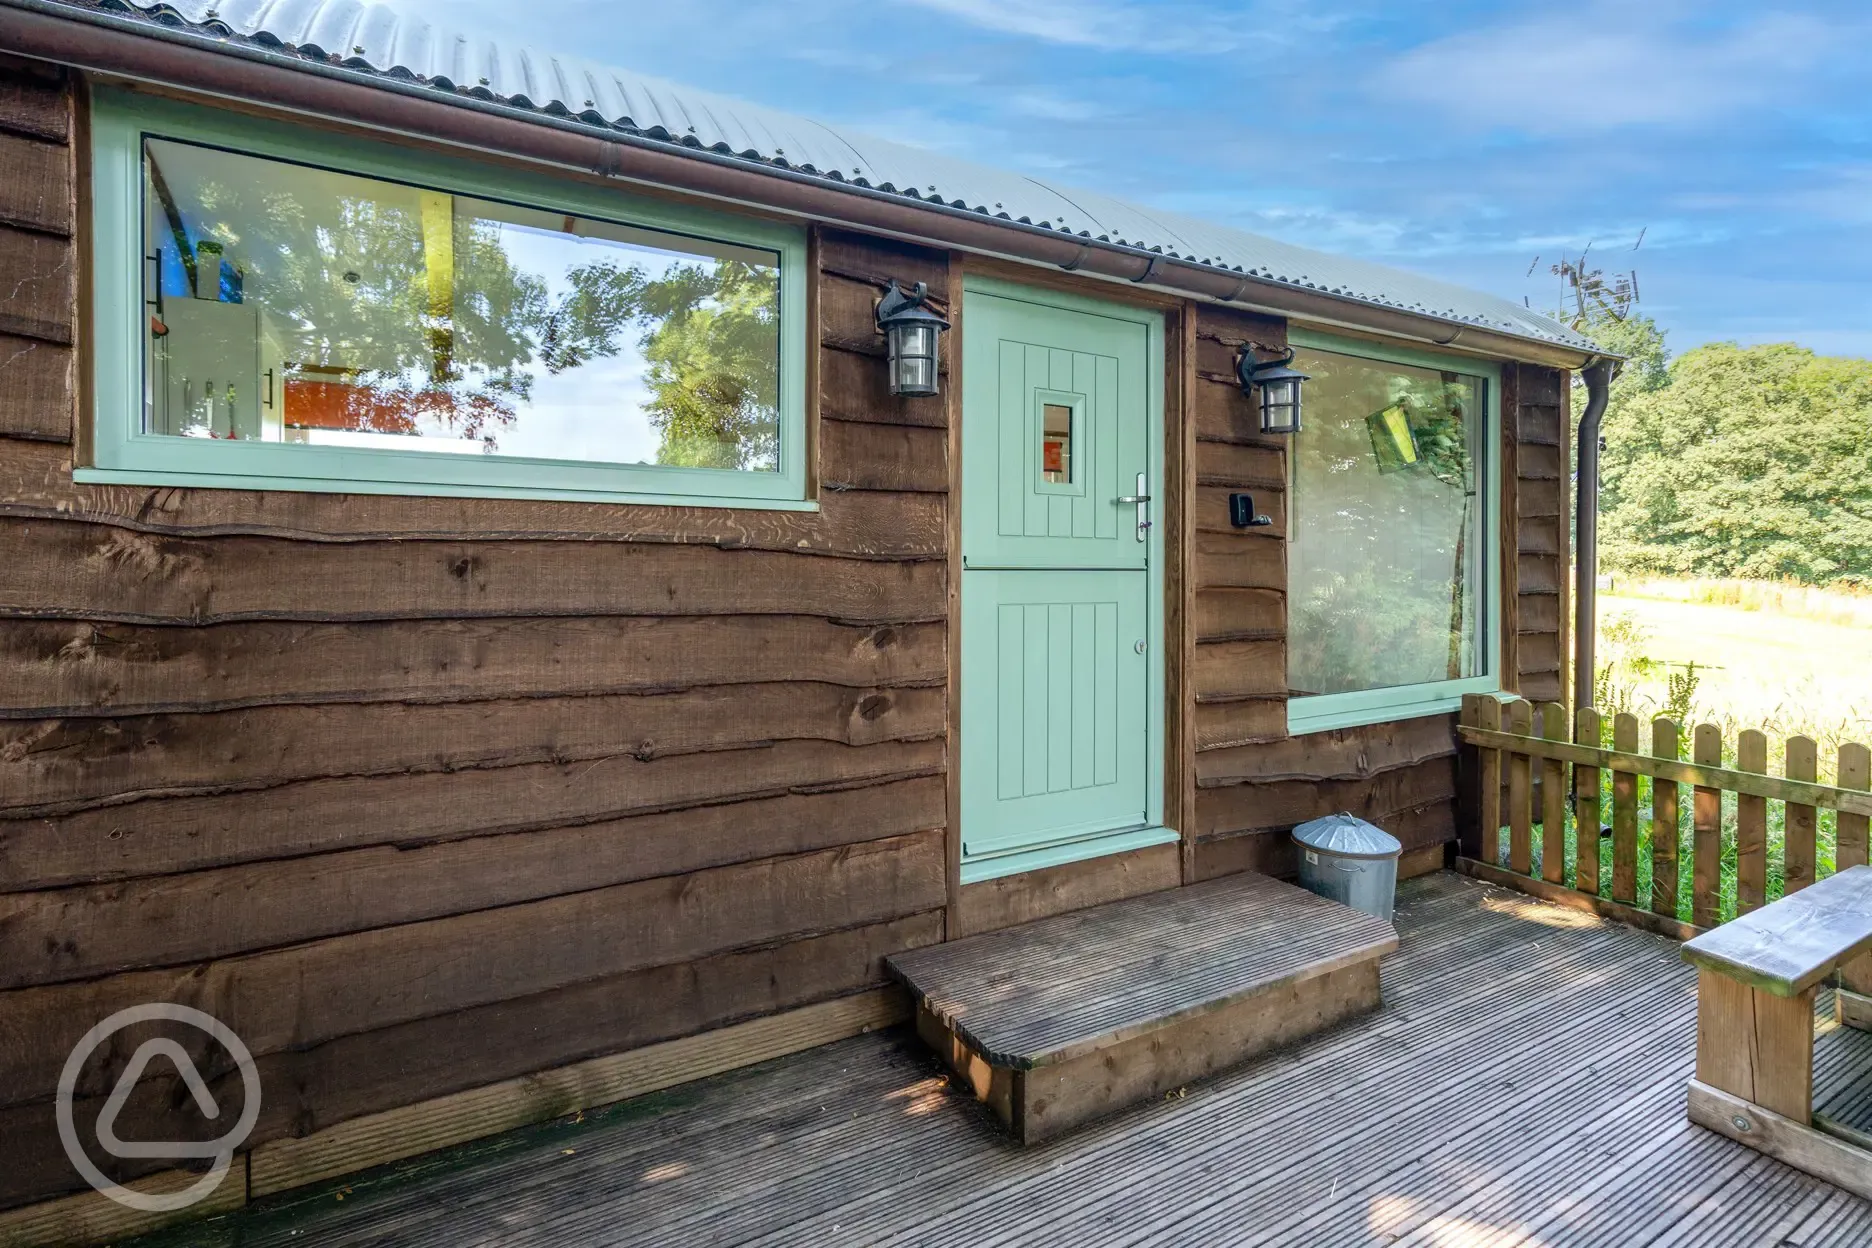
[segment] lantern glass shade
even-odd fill
[[[891,394],[916,398],[934,396],[939,392],[937,361],[937,347],[939,323],[933,320],[891,324],[887,329]]]
[[[1261,408],[1261,431],[1265,434],[1296,434],[1301,431],[1302,415],[1301,384],[1306,377],[1286,369],[1277,369],[1256,378],[1260,386]]]

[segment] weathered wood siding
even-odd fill
[[[1506,455],[1511,463],[1515,505],[1513,509],[1513,591],[1507,605],[1509,687],[1531,701],[1562,701],[1569,695],[1571,532],[1569,375],[1563,371],[1526,364],[1504,366],[1503,411]]]
[[[1296,866],[1288,833],[1297,821],[1343,809],[1381,824],[1403,841],[1407,865],[1426,869],[1439,862],[1434,849],[1455,836],[1456,765],[1455,716],[1440,716],[1288,738],[1286,732],[1285,442],[1259,437],[1257,412],[1233,384],[1232,357],[1243,340],[1278,349],[1286,341],[1283,322],[1203,306],[1198,311],[1198,360],[1190,413],[1195,423],[1197,497],[1193,506],[1195,657],[1191,679],[1197,746],[1193,876],[1198,880],[1248,868],[1290,875]],[[1558,698],[1563,687],[1568,517],[1564,373],[1513,363],[1504,366],[1504,570],[1509,583],[1504,608],[1503,683],[1531,696]],[[1225,497],[1230,489],[1249,489],[1277,524],[1267,529],[1230,530]]]
[[[0,384],[0,946],[0,1207],[80,1188],[55,1136],[52,1096],[64,1057],[89,1026],[121,1006],[168,1000],[203,1007],[235,1029],[257,1057],[265,1096],[254,1145],[369,1113],[879,984],[881,956],[943,936],[947,434],[942,407],[888,397],[869,311],[877,275],[941,278],[946,256],[823,238],[819,514],[460,499],[93,487],[72,484],[77,309],[71,102],[61,81],[8,66],[0,83]],[[117,1128],[126,1139],[170,1138],[174,1080],[143,1079]],[[87,1102],[106,1096],[139,1038],[124,1032],[79,1083]]]
[[[256,1055],[265,1093],[252,1144],[872,987],[891,951],[969,932],[1231,870],[1291,871],[1285,830],[1316,813],[1348,808],[1396,830],[1420,865],[1452,834],[1453,721],[1435,718],[1293,739],[1286,735],[1285,443],[1264,438],[1232,375],[1240,343],[1284,344],[1283,321],[1203,306],[1174,335],[1173,433],[1189,456],[1176,578],[1188,649],[1185,689],[1191,844],[964,889],[947,917],[955,842],[947,841],[952,403],[891,399],[871,305],[889,278],[954,291],[954,257],[830,230],[816,235],[815,513],[253,491],[81,486],[72,482],[83,340],[72,95],[62,78],[15,62],[0,69],[0,587],[0,1158],[0,1209],[80,1188],[58,1145],[51,1098],[67,1052],[93,1023],[121,1007],[164,1000],[202,1007],[232,1027]],[[1564,681],[1566,518],[1564,375],[1513,366],[1513,664],[1524,695],[1554,697]],[[178,1081],[145,1077],[117,1128],[125,1138],[174,1138]],[[79,1080],[88,1122],[145,1033],[121,1032]],[[1229,491],[1251,490],[1275,526],[1231,529]],[[193,1039],[223,1103],[238,1103],[237,1075]]]

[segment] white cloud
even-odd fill
[[[1108,115],[1109,109],[1093,101],[1063,95],[1043,89],[1022,89],[1007,95],[1002,101],[1003,106],[1015,115],[1047,121],[1068,122],[1084,122]]]
[[[981,29],[1059,45],[1154,54],[1226,54],[1253,43],[1285,43],[1302,30],[1317,30],[1337,23],[1301,0],[1251,0],[1247,3],[1163,3],[1152,0],[908,0],[913,4],[946,14]]]
[[[1645,6],[1600,3],[1575,11],[1514,22],[1436,40],[1405,53],[1380,71],[1370,90],[1377,102],[1421,102],[1484,128],[1507,127],[1535,134],[1563,134],[1633,125],[1676,126],[1703,125],[1743,109],[1768,103],[1800,88],[1805,73],[1855,38],[1838,24],[1795,13],[1764,13],[1717,28],[1697,21],[1695,10],[1668,3]]]

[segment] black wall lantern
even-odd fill
[[[1244,345],[1237,361],[1237,376],[1244,394],[1252,395],[1252,387],[1260,386],[1260,426],[1262,434],[1296,434],[1302,430],[1302,384],[1310,377],[1289,367],[1294,357],[1293,349],[1288,349],[1278,361],[1257,362],[1251,346]]]
[[[918,282],[910,293],[906,295],[894,281],[876,308],[877,328],[887,336],[891,394],[908,397],[931,397],[939,394],[938,343],[940,332],[949,328],[949,322],[926,306],[929,295],[927,283]]]

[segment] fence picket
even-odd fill
[[[1816,869],[1817,811],[1813,805],[1786,802],[1784,806],[1784,895],[1789,895],[1815,882]],[[1785,747],[1785,774],[1789,779],[1817,781],[1817,744],[1805,735],[1788,738]]]
[[[1868,816],[1861,814],[1849,814],[1843,811],[1838,814],[1836,842],[1836,869],[1843,870],[1850,866],[1867,864],[1868,858]],[[1836,784],[1842,788],[1865,790],[1872,787],[1872,750],[1865,744],[1847,743],[1839,747]]]
[[[1477,751],[1478,818],[1481,824],[1480,847],[1481,860],[1493,866],[1500,866],[1500,850],[1502,766],[1501,750],[1485,748]],[[1498,730],[1502,727],[1501,705],[1495,697],[1484,695],[1476,707],[1477,725],[1483,729]]]
[[[1613,796],[1613,865],[1612,898],[1631,905],[1636,901],[1637,833],[1636,799],[1637,773],[1614,768],[1612,772]],[[1614,720],[1614,750],[1634,754],[1638,747],[1638,723],[1636,717],[1628,713],[1619,713]]]
[[[1526,754],[1510,751],[1508,759],[1508,819],[1510,831],[1510,869],[1526,876],[1531,870],[1531,833],[1532,811],[1531,778],[1532,760]],[[1532,708],[1525,700],[1515,700],[1508,708],[1508,731],[1521,736],[1532,736]]]
[[[1736,912],[1739,917],[1766,904],[1767,862],[1766,825],[1766,798],[1745,794],[1737,794],[1736,875]],[[1750,728],[1739,733],[1737,751],[1737,770],[1764,774],[1767,770],[1767,747],[1765,733]]]
[[[1543,839],[1542,878],[1556,884],[1564,884],[1565,828],[1565,764],[1557,760],[1543,760],[1541,764],[1541,793]],[[1567,736],[1565,708],[1556,703],[1545,703],[1539,709],[1541,735],[1548,740],[1565,741]]]
[[[1715,927],[1721,922],[1720,889],[1722,802],[1720,790],[1699,785],[1693,787],[1693,841],[1692,924],[1703,927]],[[1693,735],[1693,763],[1709,766],[1721,766],[1723,754],[1721,729],[1714,725],[1697,725]]]
[[[1652,805],[1651,840],[1653,872],[1650,909],[1655,913],[1676,916],[1679,888],[1680,826],[1679,787],[1676,781],[1652,779]],[[1673,759],[1679,759],[1679,725],[1667,718],[1658,718],[1652,724],[1652,756]]]
[[[1573,767],[1571,798],[1576,840],[1572,890],[1593,896],[1592,908],[1633,924],[1683,939],[1695,928],[1714,928],[1725,920],[1725,870],[1734,870],[1732,918],[1770,904],[1771,867],[1779,866],[1784,896],[1812,885],[1822,870],[1821,810],[1833,811],[1837,824],[1834,870],[1866,865],[1872,850],[1872,748],[1856,742],[1840,745],[1834,783],[1821,783],[1817,743],[1801,734],[1787,738],[1781,775],[1769,771],[1766,734],[1754,728],[1739,732],[1733,761],[1725,767],[1723,730],[1715,724],[1696,725],[1686,744],[1683,727],[1667,717],[1652,720],[1649,752],[1639,747],[1639,720],[1624,712],[1613,717],[1610,749],[1603,740],[1604,720],[1590,707],[1576,713],[1569,742],[1564,707],[1472,695],[1464,697],[1458,730],[1462,754],[1461,861],[1464,870],[1506,882],[1519,875],[1535,895],[1554,896],[1549,886],[1567,888],[1565,767]],[[1639,903],[1639,777],[1650,781],[1648,899]],[[1770,801],[1783,803],[1785,832],[1779,861],[1771,862],[1767,814]],[[1736,795],[1734,848],[1725,853],[1725,794]],[[1542,826],[1540,880],[1534,882],[1532,825]],[[1690,846],[1683,847],[1683,789],[1690,789]],[[1468,858],[1472,850],[1483,846],[1493,876]],[[1678,905],[1688,883],[1690,924],[1678,919]],[[1867,995],[1872,997],[1872,953],[1861,969]],[[1612,773],[1611,811],[1606,811],[1603,772]],[[1612,840],[1609,882],[1602,834]],[[1510,841],[1502,855],[1502,827]]]
[[[1574,772],[1576,843],[1576,875],[1574,887],[1580,891],[1597,895],[1600,889],[1599,856],[1601,820],[1601,791],[1599,768],[1575,765]],[[1598,747],[1602,740],[1602,721],[1599,712],[1591,708],[1583,708],[1576,713],[1574,738],[1576,743]]]

